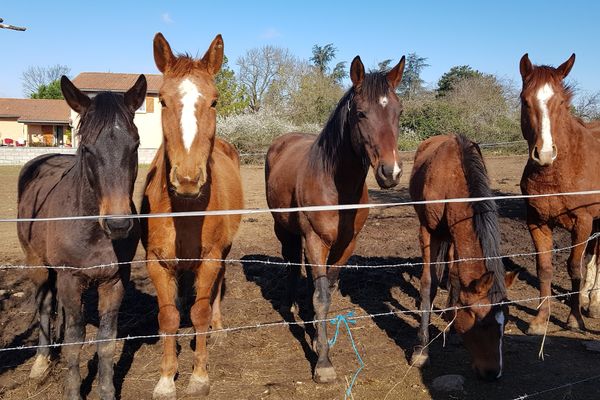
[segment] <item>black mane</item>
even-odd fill
[[[107,92],[101,92],[94,97],[88,110],[82,115],[78,125],[78,133],[82,145],[90,144],[94,144],[100,135],[102,131],[114,124],[118,120],[126,124],[125,128],[129,131],[136,130],[129,111],[125,105],[124,98],[122,94]]]
[[[500,257],[500,234],[496,203],[492,200],[485,200],[472,203],[474,228],[482,249],[483,255],[486,259],[485,263],[488,271],[493,271],[496,275],[490,292],[490,298],[494,303],[506,299],[506,290],[504,278],[504,266]],[[457,141],[461,150],[463,168],[464,168],[470,197],[476,198],[483,197],[491,197],[493,194],[490,187],[486,168],[478,145],[461,135],[457,135]]]
[[[357,91],[370,102],[378,102],[380,97],[387,95],[390,87],[387,77],[387,71],[366,74],[362,83],[358,89],[351,87],[342,97],[334,110],[330,115],[328,120],[323,129],[312,146],[309,155],[309,166],[321,167],[328,171],[334,171],[340,156],[340,150],[344,145],[350,132],[349,125],[350,122],[349,117],[350,111],[354,105],[353,101]],[[367,167],[369,163],[366,154],[361,154],[360,156]]]

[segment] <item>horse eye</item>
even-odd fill
[[[357,114],[358,118],[361,119],[367,118],[366,114],[362,111],[358,111]]]
[[[215,108],[217,105],[218,101],[216,98],[211,104],[211,108]]]
[[[166,107],[166,103],[165,103],[164,99],[160,98],[160,102],[162,107]]]

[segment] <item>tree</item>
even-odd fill
[[[415,97],[416,94],[423,90],[424,81],[420,77],[424,68],[430,66],[426,62],[427,58],[418,56],[417,54],[413,52],[408,55],[406,59],[406,66],[404,71],[403,78],[398,90],[400,95],[409,100]]]
[[[444,73],[438,82],[438,87],[437,92],[438,96],[442,96],[453,89],[453,85],[454,85],[461,80],[476,77],[480,77],[484,75],[480,71],[472,69],[469,65],[453,66],[448,72]]]
[[[318,45],[314,45],[312,51],[313,56],[309,59],[322,76],[327,76],[329,77],[339,84],[348,76],[346,69],[346,62],[338,62],[330,73],[329,63],[335,58],[337,51],[332,42],[323,46]]]
[[[217,106],[218,113],[222,116],[228,116],[234,114],[238,114],[248,107],[249,102],[242,86],[237,82],[234,71],[229,66],[227,57],[225,56],[221,69],[215,78],[216,84],[219,94],[219,100]]]
[[[390,70],[390,64],[391,64],[393,60],[391,59],[386,59],[378,63],[378,67],[376,71],[383,72],[388,70],[389,68]]]
[[[268,45],[258,48],[254,48],[247,51],[245,55],[238,58],[237,63],[239,67],[239,82],[243,86],[249,102],[250,109],[254,112],[259,111],[262,105],[264,97],[271,85],[279,76],[282,66],[287,63],[291,57],[288,49]]]
[[[298,124],[315,123],[322,126],[327,120],[330,114],[337,104],[343,93],[342,87],[330,76],[322,75],[319,70],[313,70],[301,78],[300,87],[292,96],[291,118],[294,123]]]
[[[46,85],[42,84],[39,88],[37,92],[30,95],[30,98],[35,99],[63,99],[63,97],[60,84],[60,80],[56,80]]]
[[[43,85],[48,86],[60,79],[62,75],[70,75],[70,68],[64,65],[57,64],[53,66],[43,67],[38,66],[34,67],[32,66],[23,72],[21,77],[24,93],[27,97],[31,97],[34,93],[38,93]]]

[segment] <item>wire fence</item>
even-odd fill
[[[476,198],[462,198],[382,203],[335,205],[317,205],[305,207],[294,207],[274,209],[247,209],[131,215],[98,215],[68,216],[41,218],[1,218],[0,223],[11,223],[42,221],[60,221],[89,220],[101,218],[160,218],[199,217],[223,215],[246,215],[263,213],[320,212],[421,205],[447,203],[471,203],[483,201],[495,201],[518,200],[559,196],[585,196],[600,195],[600,189],[573,192],[551,193],[535,195],[507,195]],[[35,350],[45,346],[51,348],[78,345],[92,345],[108,341],[122,341],[159,339],[170,336],[182,338],[222,333],[230,333],[256,329],[286,327],[294,325],[301,326],[326,322],[338,323],[343,316],[337,316],[321,320],[263,322],[214,330],[207,332],[195,332],[168,334],[162,333],[119,337],[112,339],[93,339],[69,343],[53,343],[46,345],[28,345],[0,348],[0,353]],[[159,260],[166,262],[221,262],[231,264],[252,263],[275,267],[288,267],[293,265],[322,266],[318,264],[302,263],[256,259],[173,258]],[[0,265],[0,271],[51,268],[58,270],[86,270],[113,267],[127,264],[142,265],[153,260],[134,260],[130,262],[118,262],[79,267],[65,265],[59,266],[33,265]],[[600,288],[593,288],[584,290],[567,292],[544,297],[532,297],[503,301],[492,304],[492,306],[509,305],[547,301],[551,299],[560,299],[582,294],[587,294]],[[527,252],[510,254],[494,257],[494,259],[528,257],[550,252],[555,253],[571,250],[575,247],[586,244],[600,237],[600,232],[595,232],[585,241],[567,246],[539,252]],[[378,318],[410,314],[419,315],[426,311],[413,309],[411,310],[395,310],[378,313],[365,313],[354,315],[345,321],[352,322],[367,319],[374,320]],[[399,263],[368,265],[349,264],[329,266],[334,268],[357,269],[406,268],[422,266],[424,262],[403,262]],[[600,374],[533,393],[521,395],[513,400],[523,400],[600,378]],[[465,258],[440,263],[485,261],[493,258]],[[431,310],[439,314],[473,306],[455,307]],[[522,142],[523,141],[481,144],[480,146],[508,145]],[[361,313],[363,309],[357,308],[351,312]],[[357,355],[362,367],[362,360],[355,348]]]

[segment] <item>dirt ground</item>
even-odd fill
[[[431,344],[431,365],[423,370],[408,367],[415,339],[418,316],[410,314],[361,319],[351,327],[356,346],[365,364],[357,379],[352,392],[354,399],[512,399],[529,394],[541,399],[600,399],[599,379],[546,391],[599,374],[600,356],[585,349],[583,341],[600,339],[600,321],[586,318],[587,332],[566,331],[567,304],[555,300],[543,350],[543,361],[539,356],[542,338],[524,336],[527,323],[535,312],[537,301],[513,305],[504,343],[505,371],[500,381],[489,383],[479,381],[471,370],[468,354],[461,345],[444,344],[441,338]],[[359,364],[347,335],[343,331],[330,354],[338,375],[337,383],[317,386],[310,377],[315,358],[311,350],[309,333],[301,326],[280,326],[232,332],[220,343],[209,347],[210,399],[340,399]],[[264,265],[252,260],[280,260],[279,246],[272,230],[272,217],[268,214],[245,216],[230,257],[242,261],[228,265],[223,310],[226,327],[233,327],[283,321],[277,307],[283,292],[284,271],[281,267]],[[419,267],[376,269],[350,269],[341,271],[340,293],[334,294],[330,316],[353,310],[358,315],[414,309],[418,291]],[[418,222],[411,206],[372,210],[350,264],[375,265],[421,261],[417,237]],[[115,381],[121,399],[150,399],[159,375],[161,345],[156,339],[120,341],[117,347]],[[36,344],[36,331],[27,297],[31,288],[20,272],[2,270],[0,276],[0,348]],[[49,376],[40,383],[28,381],[28,373],[33,361],[33,351],[0,352],[0,399],[56,399],[61,393],[63,366],[58,362]],[[153,287],[142,264],[133,267],[133,278],[120,313],[118,337],[157,334],[157,310]],[[523,201],[500,201],[503,255],[534,251],[525,223]],[[495,191],[499,194],[519,193],[518,184],[525,161],[525,156],[499,157],[486,158]],[[246,207],[266,207],[262,166],[246,166],[242,169]],[[19,167],[1,167],[0,172],[0,217],[13,217],[16,213],[16,183]],[[520,257],[513,260],[527,269],[509,292],[510,299],[523,299],[538,296],[534,257]],[[1,223],[0,264],[19,264],[24,262],[13,223]],[[370,174],[371,202],[406,201],[412,154],[406,154],[401,184],[394,190],[378,190]],[[96,399],[96,363],[93,345],[85,345],[81,357],[83,398]],[[191,339],[180,339],[179,374],[176,382],[179,398],[185,399],[184,391],[192,368]],[[443,374],[462,374],[466,379],[463,392],[436,393],[431,386],[433,379]],[[553,291],[561,294],[571,288],[564,262],[569,254],[562,252],[555,255],[556,270]],[[97,328],[97,315],[88,307],[87,338],[93,338]],[[569,244],[569,235],[562,230],[555,233],[555,245],[560,248]],[[432,338],[445,326],[439,317],[433,317]],[[446,293],[442,292],[436,301],[437,306],[444,306]],[[185,320],[180,332],[191,332],[190,322]],[[300,287],[300,295],[307,298],[304,281]],[[147,170],[141,168],[139,182],[143,181]],[[310,319],[305,312],[295,320]],[[94,295],[85,298],[93,305]],[[143,258],[141,247],[136,258]]]

